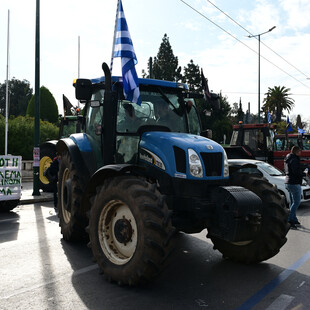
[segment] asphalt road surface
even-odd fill
[[[177,239],[177,248],[170,259],[171,263],[163,273],[150,284],[140,287],[122,287],[107,282],[92,259],[92,254],[85,244],[74,244],[63,241],[57,219],[51,202],[20,205],[10,213],[0,215],[0,309],[72,309],[76,310],[85,309],[150,309],[222,309],[256,309],[278,310],[291,309],[310,309],[310,205],[302,205],[298,211],[298,215],[303,227],[298,230],[289,230],[288,241],[277,256],[265,262],[255,265],[243,265],[224,260],[218,251],[214,251],[210,240],[206,238],[206,231],[194,235],[178,234]]]

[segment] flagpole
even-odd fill
[[[116,31],[118,15],[120,0],[118,0],[117,5],[116,14],[115,23],[113,39],[112,52],[111,57],[111,61],[110,68],[111,74],[112,76],[113,64],[114,53],[115,41]]]
[[[8,88],[9,80],[8,82],[9,68],[9,34],[10,16],[10,10],[8,10],[8,20],[7,39],[7,58],[6,83],[6,107],[5,112],[6,110],[5,117],[5,155],[7,155],[8,136],[8,98],[9,100],[8,92]]]
[[[80,78],[80,36],[78,36],[78,78]],[[78,108],[80,108],[80,102],[78,99]],[[64,114],[65,116],[65,113]]]

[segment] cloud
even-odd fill
[[[288,17],[287,22],[287,28],[292,28],[297,31],[302,30],[310,25],[310,18],[309,20],[310,12],[310,2],[307,0],[280,0],[280,4],[286,13]]]

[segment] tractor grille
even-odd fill
[[[184,150],[178,147],[174,146],[173,147],[175,156],[176,166],[176,170],[181,173],[186,173],[186,155]]]
[[[202,153],[200,154],[203,160],[205,168],[205,175],[208,176],[221,176],[222,174],[222,167],[223,157],[222,153],[218,152],[214,153]]]
[[[215,153],[200,153],[201,156],[205,167],[205,170],[204,175],[208,177],[209,176],[221,176],[222,174],[223,153],[217,152]],[[187,169],[187,163],[186,154],[184,150],[176,146],[173,146],[174,153],[175,157],[176,167],[176,171],[185,174]]]

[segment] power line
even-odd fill
[[[221,92],[224,92],[226,94],[237,94],[252,95],[257,95],[257,92],[252,92],[236,91],[225,91],[221,90]],[[290,95],[295,96],[310,96],[310,94],[304,94],[294,93],[290,93]],[[260,93],[263,94],[265,93]]]
[[[234,19],[225,12],[222,10],[209,0],[207,0],[208,2],[223,14],[232,21],[245,31],[250,35],[254,37],[257,37],[254,35],[245,28]],[[308,78],[309,75],[307,75],[300,70],[275,51],[263,42],[261,42],[261,43],[275,54],[296,70],[307,78]],[[257,38],[256,38],[257,40],[259,39]]]
[[[206,19],[218,28],[220,29],[227,34],[237,41],[242,44],[253,52],[258,55],[258,52],[253,49],[246,44],[242,41],[233,35],[228,31],[219,25],[200,12],[192,6],[187,3],[187,2],[183,0],[179,0],[182,2],[186,5],[191,9],[201,16]],[[281,71],[295,80],[307,88],[309,88],[310,90],[310,87],[287,72],[278,66],[262,55],[259,56],[277,68]]]

